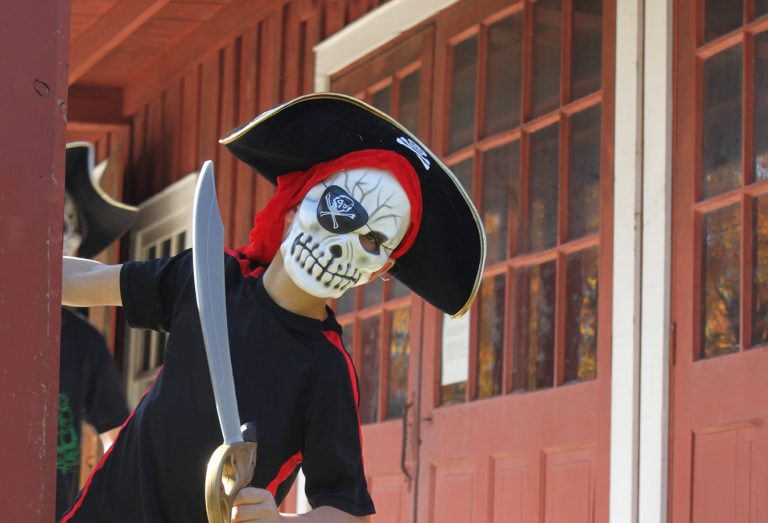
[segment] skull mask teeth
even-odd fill
[[[351,287],[357,285],[360,279],[360,272],[348,262],[333,264],[334,258],[328,256],[326,251],[319,249],[319,243],[312,243],[312,236],[306,235],[302,232],[298,232],[293,242],[290,252],[291,257],[296,264],[311,277],[320,282],[327,288],[342,293]]]
[[[378,169],[352,169],[337,173],[310,189],[298,209],[287,235],[280,248],[286,271],[297,286],[317,297],[336,298],[352,287],[366,283],[387,261],[391,252],[401,241],[410,224],[410,203],[405,192],[391,173]]]

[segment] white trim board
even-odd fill
[[[643,0],[622,0],[617,3],[616,23],[615,118],[613,241],[612,335],[609,519],[613,523],[636,523],[638,500],[637,476],[639,453],[639,387],[642,223],[642,128],[643,95],[642,86],[643,64]]]
[[[623,523],[663,523],[667,522],[668,484],[669,363],[671,223],[672,55],[673,41],[672,0],[621,0],[617,5],[616,94],[615,137],[613,339],[612,359],[610,522]]]
[[[671,302],[671,277],[672,169],[671,165],[673,93],[672,89],[673,9],[672,0],[645,0],[644,59],[643,90],[644,94],[643,121],[643,228],[642,257],[640,395],[638,497],[641,501],[638,508],[638,523],[664,523],[667,519],[668,491],[669,409],[669,349]]]
[[[333,74],[397,37],[404,32],[458,1],[459,0],[392,0],[362,17],[329,38],[315,46],[315,92],[329,91],[330,79]]]

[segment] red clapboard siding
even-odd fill
[[[220,205],[230,246],[237,246],[246,242],[254,210],[261,208],[273,193],[272,186],[259,178],[247,167],[235,161],[217,141],[221,136],[265,110],[281,102],[312,91],[314,79],[314,45],[386,1],[376,0],[286,0],[268,3],[252,0],[247,6],[230,3],[198,33],[190,34],[154,65],[147,68],[133,85],[126,87],[126,108],[131,111],[130,154],[126,167],[125,182],[127,202],[140,203],[199,167],[207,158],[215,161]],[[165,84],[158,83],[158,71],[162,65],[168,76]],[[200,50],[200,41],[211,42],[217,47]],[[223,24],[234,19],[247,20],[248,24]],[[248,13],[236,11],[250,7]]]

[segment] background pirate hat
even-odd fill
[[[81,221],[85,222],[80,232],[83,237],[77,253],[82,257],[91,258],[100,253],[130,228],[136,217],[138,208],[115,201],[99,187],[99,181],[107,166],[106,160],[94,168],[94,149],[92,144],[85,142],[73,142],[66,145],[65,190],[76,204]]]
[[[477,292],[485,261],[485,233],[475,207],[457,179],[441,161],[411,133],[390,117],[365,103],[352,97],[331,93],[319,93],[303,96],[264,113],[220,140],[235,157],[249,165],[274,184],[281,175],[297,171],[305,171],[315,165],[361,149],[383,149],[397,152],[409,161],[418,176],[421,186],[423,213],[420,227],[412,247],[396,260],[390,273],[429,303],[453,317],[459,317],[468,310]]]

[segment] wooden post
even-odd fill
[[[68,46],[70,23],[70,0],[30,0],[23,2],[5,2],[0,23],[0,116],[0,278],[0,450],[3,520],[48,523],[54,520],[59,346],[61,257]]]

